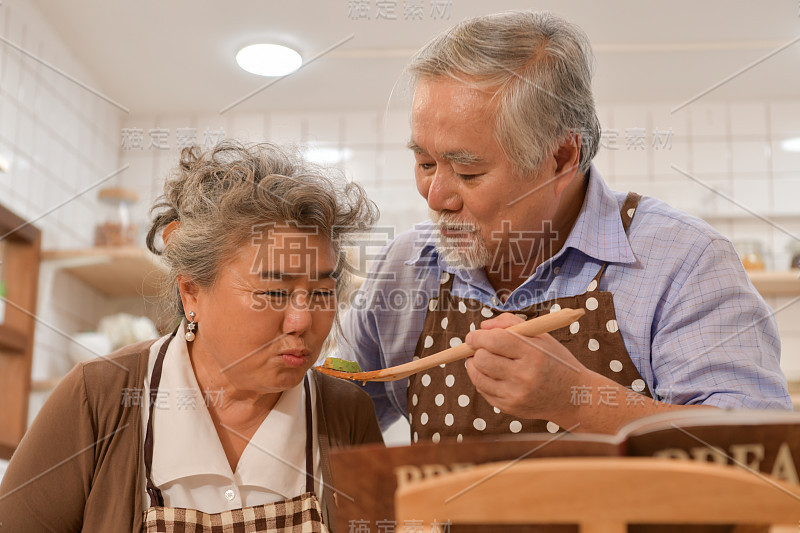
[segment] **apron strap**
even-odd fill
[[[313,427],[311,397],[311,393],[307,374],[304,378],[306,428],[306,493],[314,493],[313,441]]]
[[[178,326],[162,345],[158,353],[154,366],[150,380],[150,385],[149,410],[144,448],[144,457],[146,476],[146,484],[147,492],[150,498],[150,506],[152,507],[164,505],[163,497],[160,491],[152,481],[151,475],[154,445],[153,444],[153,417],[155,400],[157,396],[161,378],[163,363],[167,349],[170,343],[175,336],[180,326]]]
[[[629,192],[620,210],[620,215],[624,231],[627,234],[637,207],[642,196],[634,192]],[[603,263],[600,270],[592,280],[597,282],[594,287],[599,287],[599,281],[606,268],[609,263]]]
[[[629,192],[624,202],[620,211],[620,215],[622,220],[624,230],[627,234],[636,209],[642,196],[634,192]]]

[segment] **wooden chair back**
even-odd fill
[[[627,458],[542,458],[484,464],[469,470],[451,473],[399,487],[394,497],[397,522],[412,520],[423,523],[426,531],[435,531],[435,524],[578,524],[582,533],[626,533],[628,524],[732,524],[763,525],[800,523],[800,486],[780,481],[762,473],[731,466],[664,459],[631,457]]]

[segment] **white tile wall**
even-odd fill
[[[117,169],[121,112],[106,102],[34,60],[5,45],[0,45],[0,153],[11,162],[10,172],[0,174],[0,201],[26,219],[36,219],[35,224],[43,232],[43,249],[91,247],[97,209],[96,188],[81,195],[77,195]],[[75,279],[53,269],[50,263],[42,263],[32,372],[34,381],[62,376],[72,366],[66,355],[71,334],[95,327],[102,310],[103,297]],[[90,75],[33,7],[20,0],[6,0],[0,9],[0,31],[6,38],[47,62],[89,85],[94,86]],[[31,401],[30,418],[37,412],[46,395],[34,394]]]
[[[690,132],[693,137],[698,138],[706,136],[712,137],[723,136],[728,132],[729,122],[727,104],[719,102],[709,102],[698,101],[685,108],[689,110]]]

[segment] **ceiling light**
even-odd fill
[[[794,138],[786,139],[781,142],[781,147],[784,151],[791,152],[800,152],[800,137],[796,137]]]
[[[302,59],[299,53],[294,50],[284,46],[272,44],[255,44],[242,48],[236,55],[237,62],[241,68],[251,73],[263,76],[283,76],[293,72],[301,66]]]

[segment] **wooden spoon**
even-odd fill
[[[378,381],[382,382],[395,381],[442,364],[464,359],[473,355],[474,351],[469,345],[463,343],[455,347],[447,349],[423,358],[396,366],[374,371],[352,373],[330,369],[322,366],[314,367],[317,371],[334,377],[356,381]],[[577,320],[586,312],[582,309],[575,309],[566,308],[508,327],[508,330],[530,337],[549,332],[566,326]]]

